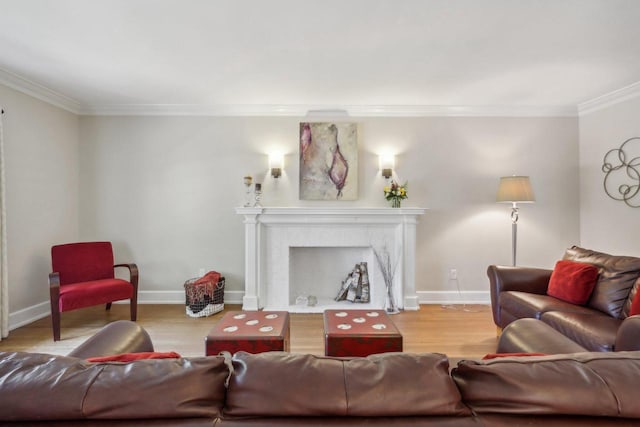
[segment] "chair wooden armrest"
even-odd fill
[[[132,321],[137,321],[137,309],[138,287],[139,273],[137,265],[134,263],[121,263],[119,264],[115,264],[114,267],[115,268],[123,267],[128,269],[130,276],[130,280],[129,280],[133,287],[133,294],[131,299],[130,308],[130,316]]]
[[[129,271],[130,279],[130,283],[134,286],[134,290],[137,292],[138,285],[139,273],[137,265],[134,263],[123,263],[119,264],[115,264],[114,267],[115,268],[123,267],[128,269]]]

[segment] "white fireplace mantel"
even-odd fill
[[[245,293],[243,299],[243,310],[288,310],[292,306],[289,289],[290,283],[290,252],[292,248],[339,248],[354,247],[374,249],[386,248],[397,263],[394,279],[394,289],[400,308],[415,310],[420,309],[415,288],[416,238],[416,227],[419,215],[423,215],[427,209],[414,207],[400,208],[317,207],[237,207],[236,214],[244,216],[245,232]],[[370,258],[371,264],[370,271],[372,286],[381,286],[381,278],[374,258]],[[382,308],[382,299],[378,291],[377,308]],[[311,274],[309,280],[319,280]],[[321,306],[314,311],[323,311]],[[337,293],[339,283],[334,286]]]

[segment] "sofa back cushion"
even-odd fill
[[[452,373],[465,403],[478,413],[557,415],[575,415],[640,418],[640,407],[637,403],[637,385],[640,381],[640,352],[613,352],[609,353],[580,353],[565,355],[503,358],[485,361],[461,361]]]
[[[556,264],[550,278],[547,294],[554,297],[573,304],[584,305],[589,299],[596,283],[598,276],[598,268],[590,264],[566,260],[560,260]]]
[[[627,318],[630,307],[630,292],[635,282],[640,276],[640,258],[628,256],[615,256],[574,246],[566,250],[563,259],[592,264],[599,269],[598,279],[587,305],[617,318]]]
[[[336,358],[278,352],[253,354],[238,352],[233,357],[233,372],[229,382],[224,417],[351,416],[376,416],[469,415],[471,411],[460,401],[460,394],[449,375],[447,356],[436,354],[387,353],[372,355],[365,358]]]
[[[92,363],[76,358],[33,353],[13,352],[0,354],[0,421],[107,419],[142,419],[202,417],[213,419],[220,415],[225,396],[225,382],[229,372],[223,357],[206,357],[186,359],[156,359],[142,360],[130,363]]]

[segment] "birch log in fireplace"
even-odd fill
[[[382,309],[384,304],[385,285],[373,251],[388,250],[395,266],[393,289],[400,308],[411,310],[420,309],[415,287],[416,231],[419,216],[424,214],[426,210],[422,208],[342,208],[274,207],[236,207],[236,213],[244,217],[245,231],[245,292],[243,298],[243,310],[287,310],[293,312],[321,312],[329,308],[361,308]],[[333,301],[344,277],[358,262],[367,262],[369,267],[370,301],[365,304]],[[303,296],[316,296],[318,302],[314,307],[296,305],[296,298]]]

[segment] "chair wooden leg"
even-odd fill
[[[49,279],[50,281],[50,307],[52,323],[52,329],[54,342],[60,340],[60,335],[61,323],[60,318],[61,316],[59,300],[60,292],[59,278],[57,274],[52,274]]]
[[[52,322],[53,336],[54,342],[60,340],[60,328],[61,330],[60,322],[60,314],[59,310],[55,309],[54,310],[52,306],[51,318],[52,316]]]
[[[136,321],[137,319],[137,299],[138,298],[134,297],[130,299],[130,311],[131,321]]]
[[[112,303],[110,302],[108,303],[106,303],[106,310],[110,310],[112,305]]]

